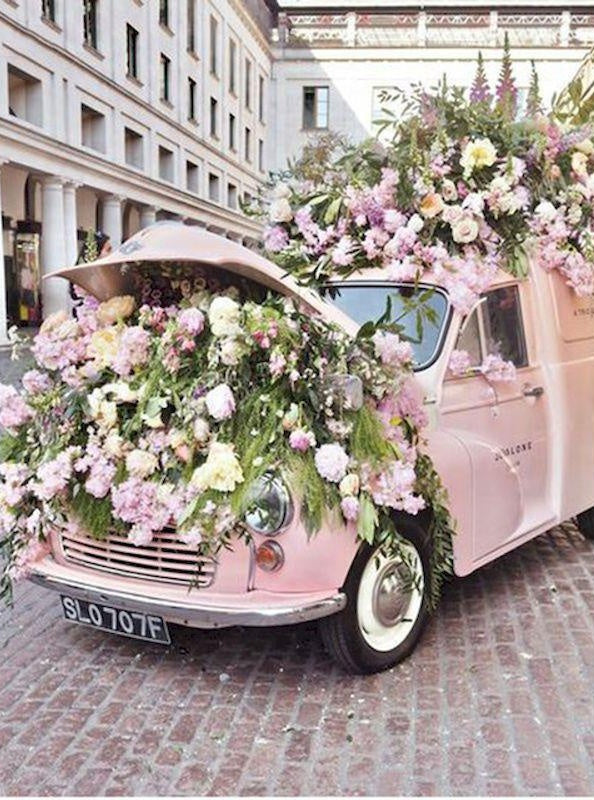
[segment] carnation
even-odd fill
[[[339,483],[345,475],[349,461],[349,458],[342,446],[336,443],[324,444],[317,449],[315,455],[315,465],[318,472],[322,477],[330,482]]]
[[[290,447],[294,450],[301,452],[305,452],[316,445],[315,435],[311,431],[307,431],[303,429],[296,429],[290,433],[289,440]]]

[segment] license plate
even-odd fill
[[[67,596],[61,595],[61,599],[64,616],[66,620],[134,638],[169,645],[171,642],[166,622],[159,616],[118,608]]]

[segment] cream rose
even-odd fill
[[[358,494],[360,486],[360,483],[358,475],[354,473],[349,473],[339,482],[339,489],[341,496],[345,497],[350,495],[354,496]]]
[[[280,223],[284,222],[288,222],[292,219],[293,215],[289,201],[285,198],[278,198],[271,203],[269,211],[269,217],[271,221]]]
[[[574,173],[580,177],[586,177],[588,174],[587,166],[588,162],[588,157],[585,153],[577,151],[573,153],[571,161],[571,166]]]
[[[430,219],[435,217],[441,213],[444,207],[444,203],[442,198],[438,193],[432,192],[424,196],[420,204],[420,213],[426,218]]]
[[[106,325],[111,325],[120,320],[126,319],[133,313],[135,306],[135,301],[133,297],[128,295],[114,297],[100,304],[97,310],[96,316],[100,323]]]
[[[591,139],[586,138],[580,142],[575,145],[576,149],[588,156],[594,155],[594,144]]]
[[[158,468],[158,460],[156,456],[150,452],[139,449],[133,449],[126,457],[126,467],[129,473],[134,476],[143,478],[152,474]]]
[[[460,162],[466,176],[470,175],[475,169],[479,169],[490,166],[494,164],[497,156],[496,150],[490,139],[486,138],[475,139],[468,142],[463,151]]]
[[[117,355],[119,344],[121,334],[115,326],[104,328],[93,333],[88,347],[88,354],[93,360],[99,368],[108,367],[112,365]]]
[[[213,299],[208,311],[208,318],[212,334],[216,337],[225,337],[238,335],[241,331],[239,323],[240,317],[240,308],[239,304],[229,297],[223,296],[218,296]]]
[[[455,242],[460,243],[469,243],[473,241],[477,238],[479,230],[478,224],[474,219],[468,218],[463,218],[452,225],[452,235]]]
[[[213,442],[209,450],[205,463],[195,470],[190,483],[200,491],[210,489],[223,492],[232,492],[244,479],[243,474],[232,445],[219,442]]]
[[[194,421],[193,428],[193,432],[195,440],[199,444],[203,444],[209,439],[210,435],[210,429],[207,421],[203,417],[199,417]]]

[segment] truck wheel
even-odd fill
[[[341,612],[320,620],[319,625],[323,642],[330,655],[347,671],[354,674],[368,674],[384,670],[407,658],[417,644],[427,620],[427,577],[429,573],[429,546],[427,533],[414,521],[407,521],[398,527],[401,538],[398,549],[393,552],[386,551],[383,546],[363,545],[354,560],[343,588],[347,598],[347,605]]]
[[[577,515],[576,520],[578,529],[587,539],[594,540],[594,507],[593,507]]]

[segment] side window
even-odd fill
[[[458,339],[456,349],[466,351],[470,358],[471,367],[479,367],[487,355],[498,355],[505,361],[510,361],[518,368],[528,366],[527,351],[518,288],[516,285],[492,290],[484,295],[481,303],[466,322],[465,326]]]

